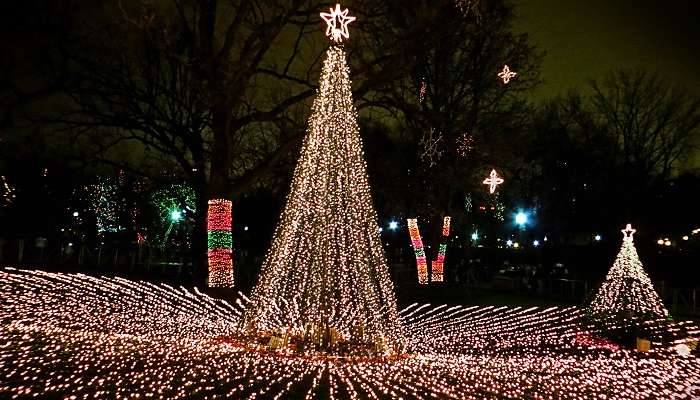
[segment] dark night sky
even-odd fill
[[[543,84],[534,95],[538,100],[564,93],[573,86],[584,86],[592,79],[600,79],[610,70],[629,67],[654,70],[683,86],[690,92],[700,97],[700,0],[639,0],[635,1],[615,0],[588,0],[584,1],[558,0],[513,0],[518,14],[517,29],[530,33],[533,43],[546,52],[542,67]],[[700,151],[695,150],[695,155],[685,166],[692,168],[700,168]]]
[[[688,90],[700,95],[700,8],[700,1],[694,0],[638,0],[633,2],[620,0],[588,0],[584,1],[558,0],[514,0],[518,17],[518,28],[531,34],[533,42],[547,53],[544,60],[542,74],[546,81],[537,94],[542,97],[562,93],[573,85],[585,84],[589,79],[602,77],[608,70],[626,67],[642,67],[659,72],[686,86]]]
[[[534,94],[535,100],[542,100],[564,93],[573,86],[583,86],[591,79],[601,78],[610,70],[627,67],[640,67],[657,71],[684,86],[692,93],[700,96],[700,6],[700,0],[637,0],[633,2],[625,0],[512,0],[516,7],[516,29],[530,33],[533,44],[546,53],[542,67],[543,84]],[[688,166],[700,168],[700,152],[696,152],[694,159]],[[1,19],[15,20],[17,9],[14,13],[5,13]],[[17,42],[14,37],[0,48]]]

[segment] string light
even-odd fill
[[[420,84],[419,95],[419,102],[421,103],[425,100],[425,96],[427,91],[427,84],[425,81],[425,79],[422,79]]]
[[[654,288],[651,281],[645,272],[634,245],[633,235],[636,231],[628,223],[623,231],[623,242],[622,247],[606,277],[590,305],[589,309],[594,315],[609,316],[630,316],[634,318],[667,318],[668,312]]]
[[[517,75],[517,73],[513,71],[511,71],[508,65],[504,65],[503,70],[497,74],[499,78],[503,81],[503,84],[508,84],[511,79]]]
[[[416,259],[418,280],[419,284],[428,284],[428,271],[425,252],[418,226],[417,219],[407,219],[407,223],[412,246],[414,250]]]
[[[455,0],[455,4],[466,17],[469,13],[473,13],[478,22],[481,17],[480,4],[480,0]]]
[[[497,173],[495,169],[493,169],[490,174],[488,178],[484,179],[482,183],[489,186],[489,191],[492,195],[496,190],[497,186],[503,183],[504,179],[500,178]]]
[[[447,244],[447,240],[449,236],[450,232],[450,217],[446,215],[443,219],[442,238],[441,243],[440,243],[436,260],[432,261],[431,266],[431,281],[436,282],[444,282],[444,260],[446,252]]]
[[[181,184],[172,184],[159,189],[152,193],[150,201],[155,208],[160,219],[158,220],[159,224],[164,230],[157,233],[156,238],[152,237],[151,243],[157,243],[164,248],[174,227],[184,219],[183,215],[185,211],[193,214],[197,212],[196,205],[196,194],[193,188],[187,185]]]
[[[467,193],[465,196],[465,202],[464,204],[465,210],[467,213],[471,213],[473,205],[472,202],[472,198],[471,193]]]
[[[395,295],[382,247],[376,213],[373,207],[352,93],[345,51],[341,45],[333,45],[326,52],[318,92],[313,104],[307,132],[283,212],[261,270],[259,280],[252,292],[251,304],[246,314],[246,324],[261,335],[274,331],[318,337],[327,336],[343,341],[352,337],[354,331],[361,330],[377,349],[391,353],[402,346],[404,339],[398,320]],[[328,22],[331,39],[346,36],[343,30],[349,20],[345,11],[337,7],[323,18]],[[334,21],[340,18],[342,29],[330,18]]]
[[[473,136],[470,133],[466,132],[457,140],[457,152],[460,156],[465,157],[473,150],[474,142]]]
[[[14,201],[16,197],[15,189],[9,182],[5,176],[0,175],[0,206],[5,207],[10,206]]]
[[[225,199],[210,199],[208,203],[207,225],[208,233],[208,256],[209,276],[208,283],[210,287],[233,287],[234,283],[233,274],[232,249],[232,201]]]
[[[434,166],[440,159],[442,157],[443,151],[441,147],[443,140],[442,134],[438,132],[437,135],[435,129],[431,127],[427,134],[424,134],[419,144],[423,150],[420,157],[422,161],[428,163],[430,167]]]
[[[117,185],[113,183],[111,179],[99,177],[97,182],[87,187],[88,197],[91,209],[94,213],[96,218],[96,226],[98,234],[102,234],[106,232],[116,232],[122,229],[119,223],[118,216],[119,202],[118,189]]]
[[[588,399],[697,398],[700,394],[700,365],[692,354],[700,329],[692,323],[653,324],[667,345],[642,353],[628,350],[600,337],[586,324],[583,312],[575,307],[527,307],[459,306],[411,304],[397,314],[406,334],[407,352],[397,357],[331,357],[313,352],[299,356],[283,350],[271,351],[241,341],[240,328],[248,301],[242,294],[230,304],[195,291],[129,280],[0,268],[0,359],[3,370],[0,392],[6,398],[264,398],[274,399],[293,398],[407,399],[412,398],[479,399],[486,398]]]

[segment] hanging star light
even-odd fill
[[[320,13],[321,18],[327,23],[326,35],[334,42],[339,43],[343,42],[343,38],[348,39],[349,37],[348,24],[356,20],[355,17],[348,16],[349,11],[348,9],[342,10],[340,8],[340,4],[336,4],[336,9],[330,8],[330,13]]]
[[[517,73],[513,71],[511,71],[508,65],[504,65],[503,70],[499,73],[497,74],[499,78],[503,81],[504,84],[508,84],[511,79],[517,75]]]
[[[498,185],[503,183],[504,179],[500,178],[497,173],[495,169],[493,169],[490,174],[490,176],[483,181],[483,184],[488,185],[489,185],[489,190],[492,195],[495,191]]]

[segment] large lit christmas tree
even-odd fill
[[[354,108],[346,56],[341,40],[348,37],[347,24],[355,19],[337,5],[334,10],[320,14],[328,24],[327,34],[333,42],[326,54],[318,91],[313,105],[308,128],[285,207],[265,260],[246,315],[247,325],[259,331],[278,331],[308,334],[309,330],[329,332],[345,338],[360,336],[363,341],[385,343],[388,348],[401,346],[403,337],[397,314],[396,301],[381,243],[377,218],[372,202],[361,141]]]
[[[667,318],[668,313],[645,271],[639,258],[633,240],[633,235],[636,230],[631,228],[631,224],[627,224],[626,229],[622,230],[624,236],[622,247],[612,267],[608,273],[597,294],[591,303],[589,309],[592,314],[600,316],[618,316],[635,319],[642,318]]]

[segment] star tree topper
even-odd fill
[[[493,169],[490,174],[491,175],[482,182],[484,183],[482,184],[489,185],[490,192],[492,195],[495,191],[498,185],[503,183],[505,179],[499,178],[495,169]]]
[[[637,231],[631,227],[631,224],[627,224],[625,229],[620,232],[622,232],[624,236],[623,240],[628,241],[632,241],[633,239],[633,234]]]
[[[326,35],[333,41],[337,43],[341,43],[345,37],[345,39],[349,38],[349,34],[347,25],[351,22],[356,21],[355,17],[348,16],[349,9],[346,9],[341,11],[340,4],[336,4],[335,9],[330,8],[330,13],[320,13],[320,15],[327,25]]]
[[[504,65],[503,70],[499,73],[497,74],[500,79],[502,79],[502,80],[504,84],[508,84],[511,79],[517,75],[517,73],[513,71],[511,71],[508,65]]]

